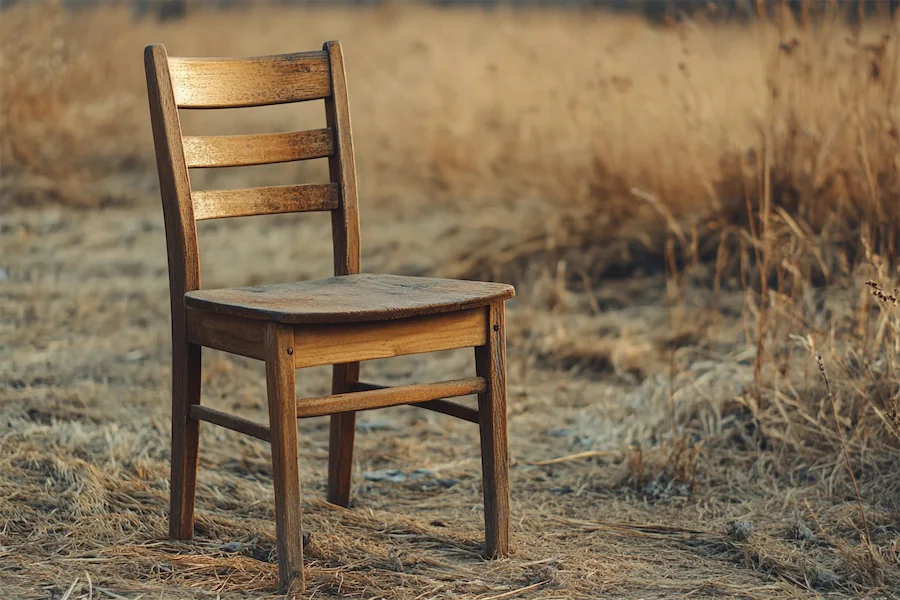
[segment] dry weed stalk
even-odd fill
[[[866,285],[870,287],[872,295],[874,296],[883,302],[896,306],[900,304],[900,300],[898,300],[898,296],[900,296],[900,289],[895,288],[893,294],[887,294],[880,285],[880,284],[872,280],[866,281]]]
[[[453,245],[408,268],[455,275],[516,280],[523,291],[545,287],[547,311],[518,312],[520,352],[540,348],[567,317],[619,334],[611,320],[639,321],[666,302],[658,330],[686,328],[692,311],[706,314],[709,283],[714,327],[683,353],[659,335],[635,352],[661,355],[639,358],[638,374],[618,377],[614,351],[590,338],[521,375],[530,392],[514,388],[520,464],[521,553],[517,560],[483,566],[469,536],[449,538],[435,503],[467,511],[478,485],[457,486],[445,496],[376,490],[365,501],[374,510],[340,513],[314,503],[310,514],[320,540],[311,549],[322,594],[508,596],[548,580],[568,582],[562,597],[596,597],[598,585],[612,596],[662,593],[779,597],[860,582],[846,594],[882,592],[897,574],[897,531],[900,325],[891,261],[878,259],[900,251],[900,47],[897,22],[871,21],[849,31],[833,4],[804,2],[799,25],[758,0],[759,19],[748,26],[681,20],[664,29],[606,14],[561,14],[554,29],[543,14],[382,9],[295,11],[273,6],[230,12],[198,11],[179,23],[132,22],[125,8],[68,13],[58,4],[14,3],[0,18],[0,182],[3,208],[63,204],[136,207],[135,213],[62,213],[57,234],[40,224],[53,215],[26,212],[2,240],[52,265],[77,247],[91,264],[60,263],[106,294],[84,306],[64,306],[66,286],[43,288],[40,263],[29,267],[38,278],[12,294],[15,344],[35,347],[27,373],[0,390],[14,399],[5,409],[20,432],[4,433],[2,532],[18,569],[41,581],[64,581],[49,593],[78,595],[69,560],[89,559],[95,583],[130,578],[138,593],[173,585],[245,593],[272,587],[270,519],[247,484],[268,477],[265,449],[219,440],[225,451],[203,457],[219,468],[217,478],[203,482],[204,528],[238,537],[259,556],[235,556],[210,547],[169,546],[156,538],[164,528],[165,442],[158,369],[127,362],[131,388],[109,378],[107,363],[118,367],[131,348],[105,346],[90,306],[113,306],[137,280],[142,287],[128,301],[159,313],[152,300],[165,286],[151,260],[162,233],[147,215],[157,203],[143,83],[134,61],[145,39],[162,39],[179,53],[248,55],[297,49],[297,39],[346,38],[366,207],[398,221],[440,205],[480,215],[477,226],[463,219],[442,229]],[[788,505],[801,492],[823,541],[799,549],[759,527],[746,554],[720,551],[721,534],[696,531],[746,508],[780,525],[774,504]],[[676,484],[703,501],[677,518],[701,518],[690,543],[672,549],[661,532],[634,554],[609,542],[610,529],[628,532],[629,543],[650,538],[637,527],[598,527],[610,505],[637,522],[672,517],[653,508]],[[546,457],[535,434],[563,412],[602,415],[633,448],[625,464],[581,459],[616,455],[576,446]],[[264,111],[245,131],[227,131],[231,117],[207,113],[185,123],[201,133],[252,133],[303,128],[292,116]],[[47,373],[41,364],[60,340],[47,344],[48,319],[103,358],[102,366],[69,352],[69,373]],[[635,580],[657,569],[661,554],[710,588],[645,588]],[[114,229],[121,219],[133,226],[135,278],[123,279],[102,248],[131,247],[131,238],[73,238]],[[212,174],[201,182],[239,188],[305,177],[288,165],[277,176]],[[150,417],[133,428],[120,405],[67,406],[81,398],[136,397]],[[117,316],[114,320],[149,357],[166,334]],[[548,521],[547,506],[586,515],[582,527],[603,537],[571,536],[573,524]],[[414,440],[386,448],[371,444],[366,451],[382,462],[420,453]],[[643,502],[605,502],[628,468]],[[816,393],[814,366],[796,346],[838,358],[820,367],[828,397]],[[856,502],[835,502],[834,481],[847,471]],[[377,508],[400,497],[412,497],[409,519]],[[751,394],[730,389],[745,368],[756,381]],[[398,250],[382,239],[371,256],[378,266]],[[558,560],[561,574],[547,579],[529,566]],[[297,272],[294,262],[261,269],[259,278]],[[861,546],[843,524],[859,512]],[[587,383],[568,358],[603,376]],[[642,551],[649,559],[632,581],[626,578]],[[253,234],[276,237],[279,228],[264,223]],[[441,431],[462,446],[472,441],[457,431]],[[859,276],[879,280],[870,297]],[[743,327],[745,343],[721,338]],[[411,558],[393,552],[399,542],[411,546]],[[226,372],[221,379],[222,398],[232,396]],[[544,468],[562,485],[552,492]],[[51,242],[61,258],[41,252]]]
[[[831,386],[828,379],[822,355],[817,353],[816,358],[818,368],[826,389],[833,413],[835,421],[835,427],[841,443],[844,463],[853,484],[855,494],[863,525],[863,542],[871,549],[872,541],[871,534],[858,485],[850,460],[850,456],[847,447],[846,441],[843,430],[841,426],[841,421]]]

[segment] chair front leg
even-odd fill
[[[356,412],[346,412],[331,415],[330,422],[329,459],[328,476],[327,501],[344,507],[349,507],[356,417]],[[352,384],[359,380],[360,362],[333,365],[333,373],[332,394],[338,394],[351,391]]]
[[[294,337],[292,328],[269,322],[266,333],[266,371],[274,484],[277,550],[279,569],[279,584],[282,592],[301,592],[306,589],[302,565],[303,553],[301,522],[302,511],[298,456],[298,426],[296,414],[295,364],[293,355]]]
[[[504,310],[503,302],[489,307],[487,344],[475,348],[476,369],[478,377],[483,377],[487,383],[487,389],[478,395],[479,421],[481,444],[486,544],[485,555],[492,558],[506,556],[509,551],[509,463],[507,431],[506,374],[506,356]]]

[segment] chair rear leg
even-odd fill
[[[328,502],[345,507],[349,506],[355,431],[356,412],[352,412],[332,414],[330,424],[329,463],[327,497]],[[333,375],[332,394],[338,394],[350,391],[351,384],[359,380],[360,363],[353,363],[341,364],[333,366]]]
[[[169,530],[170,538],[181,540],[189,540],[193,538],[195,494],[198,463],[199,421],[189,417],[190,405],[200,404],[201,388],[201,348],[176,337],[173,341],[172,402],[172,433]]]
[[[296,412],[295,366],[293,354],[293,329],[269,322],[266,335],[266,372],[274,482],[277,552],[279,567],[279,584],[281,591],[287,593],[304,591],[305,583],[302,565],[303,557],[301,522],[302,510],[298,455],[298,426]]]
[[[478,395],[478,399],[483,477],[484,508],[486,543],[485,555],[494,558],[505,556],[509,550],[509,496],[506,387],[506,360],[504,306],[501,302],[489,308],[489,328],[487,345],[475,347],[476,370],[479,377],[485,378],[487,385],[486,391]]]

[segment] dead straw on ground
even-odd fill
[[[900,316],[896,302],[900,183],[900,47],[897,23],[880,17],[849,28],[836,6],[805,20],[777,10],[751,23],[722,23],[711,12],[686,15],[664,27],[600,11],[438,9],[395,4],[367,9],[262,7],[202,8],[172,23],[134,18],[126,5],[72,11],[55,2],[5,6],[0,19],[0,355],[0,587],[15,598],[276,597],[270,458],[264,444],[210,428],[202,430],[197,540],[181,544],[165,539],[168,465],[168,335],[164,245],[140,60],[142,45],[162,40],[174,55],[246,55],[299,50],[339,37],[346,46],[361,183],[364,263],[370,271],[496,278],[516,283],[520,295],[509,311],[510,403],[514,529],[514,556],[492,563],[482,560],[477,437],[469,427],[403,408],[361,418],[353,508],[344,511],[322,502],[327,450],[326,421],[303,422],[301,448],[311,597],[434,598],[896,597],[900,584]],[[327,221],[304,215],[201,227],[204,283],[219,286],[324,276],[330,263]],[[250,360],[207,354],[203,390],[211,406],[264,420],[262,373]],[[232,114],[193,114],[184,123],[189,132],[247,133],[311,128],[322,115],[313,107],[253,111],[240,123]],[[366,365],[372,378],[394,383],[461,374],[469,365],[469,354],[451,353]],[[253,186],[322,176],[321,164],[198,174],[197,187]],[[304,395],[325,393],[329,373],[313,369],[298,378]],[[361,474],[389,467],[410,474],[401,484],[365,480]]]

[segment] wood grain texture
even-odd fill
[[[187,335],[190,343],[261,360],[265,359],[265,322],[258,320],[246,319],[187,308],[186,312],[187,320]]]
[[[335,131],[336,151],[329,161],[329,166],[331,181],[340,185],[341,209],[332,213],[332,231],[334,251],[334,275],[339,276],[359,273],[361,269],[360,252],[360,233],[356,171],[351,129],[349,101],[341,46],[336,40],[324,43],[323,50],[327,53],[332,81],[332,95],[325,100],[326,120],[328,127]]]
[[[451,416],[477,424],[479,423],[479,414],[477,410],[466,406],[440,399],[430,401],[411,403],[411,405]],[[390,387],[366,382],[357,381],[352,387],[352,391],[361,391],[385,389]]]
[[[356,160],[353,150],[353,137],[350,125],[350,100],[347,90],[347,80],[344,70],[344,56],[339,42],[326,42],[321,48],[328,56],[328,68],[331,75],[331,96],[325,99],[325,122],[335,133],[335,151],[328,160],[328,170],[331,181],[339,186],[341,191],[341,208],[331,213],[331,235],[334,252],[334,272],[335,276],[357,274],[360,270],[359,216],[356,182]],[[328,460],[328,501],[341,506],[349,506],[351,478],[353,467],[353,443],[356,436],[356,413],[344,412],[332,416],[329,431]],[[352,362],[335,365],[332,380],[331,394],[350,392],[349,386],[359,380],[359,362]]]
[[[509,551],[509,461],[507,433],[506,369],[505,320],[503,302],[489,307],[488,334],[487,344],[475,348],[476,373],[487,381],[487,389],[478,395],[482,463],[486,542],[485,555],[492,558],[506,556]]]
[[[189,307],[228,315],[287,323],[339,323],[390,320],[462,310],[488,305],[514,296],[514,288],[505,284],[457,280],[372,274],[357,274],[302,282],[194,291],[185,296],[185,304]]]
[[[483,378],[477,377],[436,383],[402,386],[346,393],[321,397],[298,399],[296,409],[298,418],[307,418],[342,412],[367,410],[407,404],[420,403],[441,399],[479,393],[483,392],[487,386]]]
[[[255,423],[246,419],[220,411],[198,405],[191,406],[190,415],[195,420],[207,422],[251,436],[264,441],[270,441],[270,431],[269,427]]]
[[[186,314],[183,302],[183,293],[200,287],[200,277],[196,227],[190,196],[190,186],[181,143],[181,129],[169,72],[165,48],[161,44],[145,47],[144,56],[149,105],[165,225],[167,245],[172,333],[172,425],[169,536],[175,539],[192,539],[193,531],[199,436],[199,423],[189,416],[190,407],[200,402],[201,347],[188,343],[186,331]]]
[[[175,323],[175,318],[183,312],[181,298],[184,292],[200,288],[200,278],[197,234],[191,199],[191,189],[182,144],[181,127],[173,93],[165,48],[161,45],[150,45],[145,50],[145,66],[151,118],[166,232],[173,317],[173,327],[177,325],[184,326],[183,322]]]
[[[176,102],[180,108],[231,108],[269,105],[325,98],[331,94],[331,81],[328,56],[325,52],[316,51],[281,55],[245,58],[170,58],[169,62]]]
[[[301,523],[302,511],[298,456],[298,434],[296,409],[295,368],[293,357],[294,334],[290,327],[269,323],[266,332],[266,375],[268,396],[270,440],[273,465],[275,504],[276,545],[279,567],[279,580],[281,592],[288,593],[305,591],[305,582],[302,565],[303,553]]]
[[[193,539],[195,499],[199,451],[199,422],[190,416],[191,408],[200,404],[201,394],[201,347],[187,342],[180,338],[173,339],[172,356],[172,405],[169,536],[180,541]]]
[[[192,191],[194,217],[198,220],[285,213],[334,210],[340,207],[338,187],[333,184],[307,184],[238,189]]]
[[[279,163],[327,157],[334,153],[334,133],[331,128],[297,132],[253,135],[217,136],[187,136],[183,138],[183,144],[187,167],[192,168],[229,167]]]
[[[355,412],[343,412],[331,416],[329,431],[328,479],[326,497],[327,501],[340,506],[349,507],[350,493],[352,479],[352,468],[356,418]],[[340,394],[353,391],[360,375],[360,362],[337,364],[333,367],[332,386],[332,394]]]
[[[298,368],[303,367],[370,360],[427,352],[476,346],[485,343],[485,310],[481,308],[450,313],[379,322],[296,326],[295,359]]]

